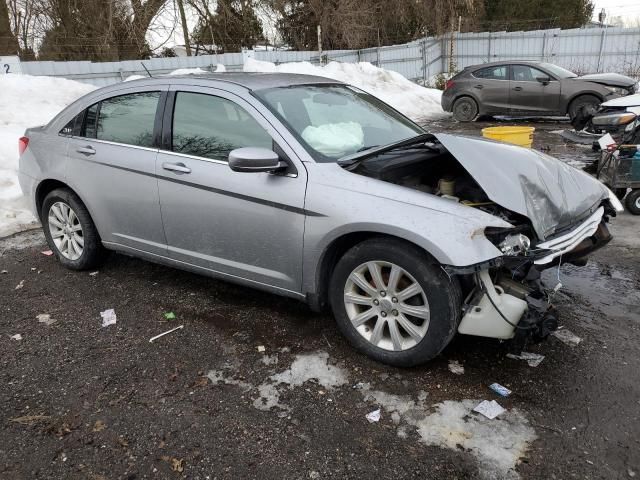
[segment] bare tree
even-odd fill
[[[9,54],[13,55],[18,54],[18,45],[17,40],[11,28],[7,4],[4,0],[0,0],[0,54]]]

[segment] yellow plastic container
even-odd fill
[[[531,148],[533,140],[534,127],[523,127],[505,126],[503,127],[490,127],[482,129],[483,137],[503,142],[517,145],[529,148]]]

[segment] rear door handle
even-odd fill
[[[78,147],[76,150],[77,152],[88,156],[89,155],[94,155],[96,152],[94,148],[90,146],[87,146],[83,147]]]
[[[521,91],[522,89],[522,87],[518,86],[517,86],[512,89],[516,91]]]
[[[191,169],[182,163],[171,163],[165,162],[163,163],[162,164],[162,168],[169,171],[186,174],[191,173]]]
[[[483,87],[483,85],[482,85],[478,84],[480,85],[475,85],[474,88],[478,89],[482,89]]]

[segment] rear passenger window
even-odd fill
[[[153,147],[153,133],[155,118],[160,92],[143,92],[115,97],[100,102],[98,110],[92,112],[93,106],[88,109],[85,130],[86,136],[101,140],[146,147]],[[95,117],[97,112],[97,121],[92,128],[92,116]]]
[[[273,149],[272,140],[269,134],[247,112],[232,101],[210,95],[185,92],[177,92],[173,118],[173,126],[172,149],[176,152],[219,160],[227,160],[229,152],[237,148],[246,147],[259,147]]]
[[[477,78],[488,79],[503,80],[507,80],[507,66],[498,66],[485,68],[474,72],[473,75]]]
[[[78,114],[65,125],[59,133],[63,135],[79,135],[81,126],[84,115],[84,110]]]

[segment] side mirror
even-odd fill
[[[236,172],[271,172],[286,167],[285,163],[280,161],[279,156],[274,152],[268,149],[255,147],[244,147],[233,150],[229,153],[228,162],[230,169]]]
[[[548,85],[551,80],[552,79],[548,76],[539,76],[541,77],[536,77],[536,80],[544,85]]]

